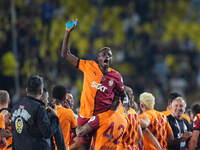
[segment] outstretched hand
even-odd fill
[[[66,31],[69,32],[71,32],[77,25],[76,26],[75,21],[78,21],[78,19],[73,20],[75,19],[70,20],[73,22],[73,26],[69,28],[67,27],[66,26]]]

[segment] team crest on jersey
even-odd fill
[[[15,126],[16,130],[19,134],[21,134],[23,127],[23,121],[21,117],[18,117],[15,122]]]
[[[110,80],[108,84],[110,85],[108,86],[112,86],[114,82],[112,81],[114,80]]]

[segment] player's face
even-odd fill
[[[112,60],[112,54],[111,50],[104,50],[100,52],[99,51],[98,58],[97,56],[98,62],[99,64],[101,69],[106,70],[108,69],[111,64]]]
[[[70,93],[66,93],[65,100],[64,100],[62,105],[64,106],[62,107],[73,109],[74,104],[74,100],[72,94]]]
[[[67,93],[66,96],[66,101],[67,99],[70,104],[70,106],[72,109],[74,105],[74,101],[73,96],[71,93]]]
[[[179,99],[174,100],[172,104],[172,112],[174,116],[175,117],[180,119],[182,115],[185,111],[186,105],[184,101],[182,99],[178,98]]]

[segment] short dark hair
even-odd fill
[[[171,92],[169,95],[169,101],[171,102],[178,97],[182,97],[181,96],[179,93],[175,92]]]
[[[66,95],[67,91],[67,90],[64,86],[60,85],[58,85],[54,87],[52,93],[53,98],[57,99],[55,100],[63,101]]]
[[[27,85],[27,92],[35,95],[40,94],[40,91],[43,87],[44,83],[43,82],[43,78],[38,75],[33,75],[29,77]]]
[[[200,112],[200,104],[194,104],[192,107],[192,111],[194,115],[199,114]]]

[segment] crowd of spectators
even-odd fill
[[[15,93],[14,85],[15,67],[18,66],[21,91],[22,95],[25,82],[30,74],[35,73],[39,74],[46,79],[49,91],[54,84],[62,84],[69,87],[76,98],[79,99],[81,90],[82,81],[81,74],[76,72],[71,66],[63,61],[60,56],[61,45],[65,30],[65,22],[70,19],[79,18],[78,32],[73,33],[71,40],[73,50],[78,56],[91,59],[95,59],[95,51],[104,46],[109,46],[113,51],[113,57],[115,57],[114,67],[123,75],[125,83],[132,87],[137,98],[140,93],[148,90],[154,93],[158,99],[157,101],[160,105],[160,109],[166,105],[168,92],[176,91],[185,95],[188,105],[199,98],[198,90],[200,89],[200,33],[198,12],[200,5],[198,0],[150,0],[135,0],[131,1],[109,0],[85,0],[84,2],[79,0],[19,0],[15,1],[16,11],[16,17],[18,57],[16,58],[12,50],[11,9],[10,11],[11,3],[7,0],[0,0],[0,7],[0,88],[9,90],[13,97]]]

